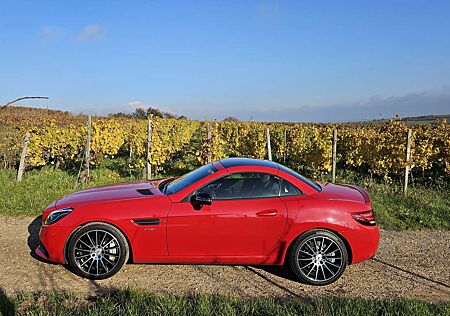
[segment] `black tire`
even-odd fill
[[[315,229],[307,232],[297,238],[290,249],[287,257],[288,265],[292,271],[303,283],[320,286],[329,284],[339,279],[345,270],[348,260],[348,254],[347,249],[343,241],[335,234],[329,231],[321,229]]]
[[[82,277],[94,280],[106,279],[117,273],[128,260],[129,254],[128,242],[122,232],[115,227],[106,223],[95,222],[87,224],[74,233],[69,242],[67,249],[67,261],[72,271]]]

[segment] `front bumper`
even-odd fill
[[[37,248],[35,250],[35,254],[39,256],[41,258],[45,260],[49,260],[49,256],[48,253],[42,244],[39,244]]]
[[[35,252],[38,256],[44,259],[55,263],[64,264],[65,262],[64,250],[65,248],[65,243],[70,233],[70,229],[67,227],[58,225],[57,223],[50,225],[43,225],[40,230],[39,235],[40,245],[36,248]]]

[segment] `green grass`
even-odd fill
[[[45,168],[41,170],[33,170],[25,174],[21,183],[15,182],[16,170],[0,170],[0,214],[7,215],[27,215],[32,216],[41,214],[43,210],[53,201],[61,196],[80,189],[90,187],[119,182],[133,180],[129,178],[122,177],[116,172],[106,169],[94,169],[91,174],[92,181],[85,185],[75,188],[76,176],[60,170],[56,171],[50,168]]]
[[[416,300],[397,299],[393,300],[374,300],[350,298],[324,298],[318,299],[296,298],[284,299],[262,298],[254,298],[240,299],[232,297],[220,296],[196,295],[188,297],[154,295],[144,290],[130,289],[113,289],[93,297],[85,298],[77,294],[65,292],[18,294],[14,296],[8,297],[0,292],[0,310],[5,316],[14,314],[21,315],[150,315],[244,315],[361,315],[365,316],[376,315],[450,315],[450,303],[431,304]]]
[[[373,202],[373,207],[379,220],[381,227],[388,229],[393,229],[397,230],[426,228],[435,229],[450,229],[450,207],[449,192],[424,188],[412,188],[409,192],[408,197],[405,198],[399,189],[385,188],[379,186],[371,190]]]
[[[434,229],[450,229],[450,192],[448,184],[442,184],[429,187],[418,185],[410,185],[409,194],[406,198],[401,191],[401,186],[397,184],[388,184],[365,177],[361,177],[356,174],[348,172],[338,174],[338,182],[356,184],[367,188],[372,197],[373,205],[380,226],[385,229],[396,230],[429,228]],[[15,170],[0,170],[0,214],[9,215],[27,215],[32,216],[39,215],[45,207],[58,197],[76,190],[74,186],[76,177],[64,171],[55,171],[49,168],[45,168],[41,170],[33,170],[25,174],[24,180],[20,183],[15,182]],[[110,183],[133,180],[131,177],[123,177],[118,173],[109,169],[103,168],[92,170],[92,181],[84,187],[101,185]]]
[[[422,184],[410,184],[408,188],[408,195],[404,196],[402,184],[398,183],[388,183],[352,172],[344,172],[340,171],[337,176],[337,182],[355,184],[367,189],[371,196],[373,208],[377,217],[378,224],[384,229],[393,230],[418,229],[426,228],[431,229],[450,229],[450,183],[443,182],[435,183],[426,186]]]

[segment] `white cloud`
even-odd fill
[[[96,24],[91,24],[93,25],[88,25],[84,27],[83,31],[76,36],[77,41],[82,42],[84,42],[103,39],[106,35],[106,30],[103,26]]]
[[[133,112],[138,108],[142,108],[146,109],[149,107],[144,102],[137,100],[133,101],[132,101],[125,103],[112,105],[110,106],[100,106],[87,109],[83,109],[83,112],[92,114],[97,115],[107,115],[121,112],[124,113],[128,114]]]
[[[146,104],[144,102],[140,101],[136,100],[138,101],[131,101],[125,104],[121,107],[125,112],[131,112],[138,108],[147,108]]]
[[[316,106],[306,105],[295,107],[280,107],[274,106],[270,108],[264,107],[250,111],[238,113],[238,117],[244,118],[250,114],[254,116],[256,120],[271,121],[333,122],[337,122],[360,121],[394,117],[398,114],[402,117],[409,117],[436,114],[450,114],[450,93],[442,93],[416,92],[403,95],[383,97],[379,96],[374,96],[360,102],[332,104],[325,106]]]
[[[151,107],[153,108],[160,109],[158,110],[165,112],[173,113],[177,112],[175,111],[171,108],[164,106],[159,106],[146,103],[143,102],[138,100],[134,100],[136,101],[131,101],[125,104],[118,107],[121,111],[127,112],[133,112],[135,109],[140,108],[147,109]]]
[[[39,37],[43,40],[47,41],[48,40],[60,38],[65,36],[65,32],[59,28],[57,27],[47,26],[43,26],[39,32]]]
[[[256,9],[259,14],[264,17],[268,17],[269,18],[278,16],[279,12],[279,10],[277,6],[270,4],[266,2],[260,2],[256,5]]]
[[[128,114],[133,113],[137,108],[141,108],[145,110],[149,108],[155,108],[163,112],[170,113],[176,115],[180,115],[179,111],[177,111],[172,108],[164,106],[160,106],[148,103],[138,100],[135,100],[122,104],[115,105],[111,107],[101,108],[96,109],[96,114],[105,115],[117,113],[121,112]],[[182,112],[183,115],[188,115],[189,113]]]

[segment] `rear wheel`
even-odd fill
[[[129,253],[128,244],[123,234],[116,228],[110,224],[102,223],[91,223],[84,226],[74,234],[69,243],[67,250],[67,258],[70,266],[74,272],[83,277],[90,279],[103,279],[108,278],[117,273],[128,259]]]
[[[324,285],[329,284],[335,281],[341,276],[345,269],[348,261],[348,255],[346,247],[342,240],[335,234],[326,230],[313,230],[304,234],[294,242],[288,255],[288,262],[290,267],[294,273],[302,282],[313,285]]]

